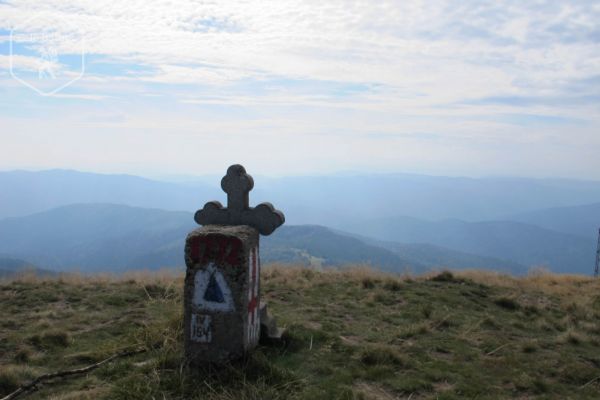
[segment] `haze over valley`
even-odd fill
[[[251,206],[268,199],[286,212],[287,224],[271,236],[262,238],[262,262],[298,263],[320,268],[350,264],[363,264],[394,272],[421,272],[433,269],[486,269],[522,275],[535,267],[543,267],[555,272],[589,274],[593,272],[597,229],[600,224],[600,182],[560,179],[462,178],[400,174],[345,174],[309,177],[255,178],[261,181],[250,194]],[[0,270],[16,270],[34,267],[49,271],[113,272],[134,269],[183,268],[183,237],[194,228],[193,213],[209,200],[225,201],[225,195],[218,185],[219,179],[200,178],[183,182],[168,182],[127,175],[106,175],[63,170],[37,172],[11,171],[0,174]]]

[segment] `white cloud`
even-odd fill
[[[10,27],[18,29],[56,29],[66,38],[74,35],[77,27],[85,32],[87,52],[131,59],[156,67],[155,81],[217,83],[260,74],[298,79],[317,79],[350,82],[373,82],[396,86],[411,84],[421,88],[431,95],[445,94],[456,98],[458,94],[452,82],[472,83],[462,89],[468,94],[481,95],[498,89],[519,90],[511,80],[528,80],[534,74],[536,86],[542,89],[557,79],[567,79],[597,71],[600,56],[595,43],[586,39],[586,34],[598,29],[595,23],[600,17],[597,7],[583,3],[552,2],[536,7],[521,2],[506,6],[494,2],[404,1],[361,2],[337,1],[282,1],[251,2],[245,1],[211,2],[180,1],[176,4],[166,1],[95,2],[83,1],[46,1],[41,8],[38,2],[22,1],[0,5],[0,18]],[[579,39],[564,43],[562,30],[581,32]],[[62,50],[76,52],[65,39]]]
[[[13,69],[16,69],[30,71],[37,71],[42,64],[42,60],[37,57],[17,55],[13,55],[12,57],[8,55],[0,55],[0,68],[8,70],[11,68],[11,63]],[[52,63],[53,69],[60,69],[60,64],[56,63]]]
[[[313,165],[326,165],[326,149],[333,162],[348,163],[349,155],[367,148],[373,166],[388,163],[400,169],[424,159],[459,165],[467,159],[478,160],[473,146],[496,158],[495,169],[502,169],[502,142],[507,149],[530,142],[542,146],[545,141],[581,142],[599,144],[589,133],[598,128],[600,85],[596,79],[600,70],[599,36],[600,5],[586,1],[483,1],[419,0],[393,1],[305,0],[247,1],[237,0],[202,2],[189,0],[165,1],[50,0],[44,2],[20,0],[0,4],[0,46],[4,46],[7,35],[1,30],[24,32],[47,30],[59,32],[56,48],[62,55],[80,52],[79,36],[83,31],[89,63],[85,77],[75,85],[77,92],[64,95],[97,100],[104,107],[125,110],[123,119],[103,125],[95,117],[105,110],[87,109],[92,118],[82,126],[75,122],[64,129],[119,129],[123,138],[127,129],[157,131],[157,139],[146,144],[155,157],[159,142],[175,140],[177,130],[193,136],[193,130],[214,132],[210,139],[226,146],[236,131],[252,132],[258,143],[285,153],[286,141],[307,142],[298,146],[298,156],[320,158]],[[585,127],[545,125],[538,121],[553,117],[584,122]],[[21,68],[35,69],[35,57],[24,54],[15,59]],[[169,144],[175,150],[188,152],[184,141]],[[350,141],[331,149],[340,139],[339,131]],[[0,56],[0,69],[7,69],[7,55]],[[143,96],[143,105],[133,106]],[[499,149],[490,151],[491,142]]]

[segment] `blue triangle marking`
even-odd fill
[[[204,296],[204,300],[211,302],[224,303],[225,301],[222,291],[213,273],[210,277],[209,283],[206,289]]]

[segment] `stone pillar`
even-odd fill
[[[186,240],[185,259],[187,267],[184,290],[184,340],[186,358],[193,364],[224,361],[240,357],[257,345],[261,334],[261,318],[263,323],[265,337],[271,339],[281,338],[282,330],[277,328],[275,319],[269,315],[265,306],[260,304],[260,283],[259,234],[268,235],[284,223],[284,214],[266,202],[250,208],[249,193],[254,185],[253,179],[240,164],[230,165],[221,181],[221,187],[227,194],[227,208],[223,207],[219,201],[210,201],[195,213],[194,220],[205,227],[191,231]]]
[[[192,364],[200,364],[210,362],[221,362],[241,357],[246,352],[254,348],[258,343],[260,334],[259,289],[260,266],[259,255],[259,235],[257,230],[247,225],[228,226],[207,225],[193,231],[187,236],[185,249],[186,273],[184,291],[184,340],[186,356]]]

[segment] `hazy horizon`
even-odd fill
[[[402,171],[371,171],[349,170],[341,170],[328,172],[305,174],[285,174],[267,173],[251,174],[256,178],[274,179],[297,178],[342,177],[395,176],[406,176],[461,179],[485,180],[487,179],[510,180],[561,180],[600,183],[600,179],[588,178],[555,176],[503,175],[499,174],[495,175],[490,174],[486,175],[458,175],[425,173]],[[50,168],[30,168],[0,169],[0,173],[22,172],[37,173],[60,171],[88,174],[109,175],[120,175],[137,177],[152,180],[174,183],[184,183],[190,181],[199,181],[213,184],[218,186],[223,174],[218,172],[202,174],[165,174],[141,173],[121,171],[110,171],[88,170],[70,168],[52,167]]]

